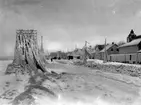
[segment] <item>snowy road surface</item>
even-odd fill
[[[72,74],[67,74],[69,75],[63,77],[62,80],[63,81],[65,85],[62,86],[64,90],[64,94],[62,95],[67,95],[64,97],[69,97],[69,96],[82,101],[82,100],[87,102],[92,102],[96,99],[100,99],[106,103],[108,104],[97,104],[100,105],[141,105],[141,90],[140,92],[141,86],[141,79],[134,77],[132,77],[125,75],[111,73],[101,72],[97,70],[93,70],[89,68],[71,65],[58,63],[52,63],[47,66],[48,68],[57,72],[63,72],[74,73],[71,75]]]
[[[53,70],[52,69],[57,72],[60,73],[58,72],[62,72],[75,73],[92,73],[92,70],[88,68],[79,66],[75,66],[68,64],[64,64],[55,62],[47,65],[47,69],[51,70],[49,69]]]

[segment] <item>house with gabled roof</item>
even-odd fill
[[[127,43],[123,44],[124,45],[119,46],[119,53],[122,54],[128,54],[137,53],[140,49],[141,51],[141,35],[136,35],[133,29],[130,31],[130,33],[127,38]]]
[[[100,59],[103,60],[104,60],[104,54],[108,55],[113,54],[118,54],[119,52],[118,45],[114,43],[110,44],[109,44],[104,47],[100,52]]]
[[[70,59],[74,59],[74,58],[78,59],[82,59],[83,53],[82,49],[77,49],[79,48],[75,49],[74,51],[70,52],[67,54],[69,60]]]
[[[139,39],[135,39],[130,42],[126,43],[126,44],[119,46],[119,53],[122,54],[136,53],[140,50],[141,50],[141,38],[137,38]]]
[[[104,47],[104,45],[97,45],[92,49],[91,54],[91,58],[94,59],[100,59],[100,53],[99,53]]]

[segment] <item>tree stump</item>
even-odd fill
[[[21,30],[21,29],[16,31],[16,43],[15,48],[14,59],[12,63],[13,64],[8,65],[6,72],[6,74],[15,73],[16,73],[17,69],[19,70],[20,69],[23,73],[26,69],[30,74],[36,74],[40,69],[43,72],[47,72],[44,65],[43,64],[45,63],[44,60],[41,59],[44,57],[41,57],[40,52],[38,48],[37,39],[37,31],[35,30]]]
[[[37,31],[35,30],[17,30],[16,35],[16,42],[15,46],[14,59],[12,63],[13,64],[9,64],[5,73],[8,74],[15,73],[15,74],[24,76],[23,78],[16,78],[19,79],[17,80],[22,79],[21,82],[24,79],[26,79],[25,75],[23,74],[27,73],[29,74],[29,78],[27,78],[28,82],[27,86],[24,87],[24,92],[20,94],[13,100],[12,105],[19,105],[19,102],[20,101],[26,104],[20,104],[21,105],[27,105],[34,101],[33,94],[35,92],[31,92],[35,90],[36,91],[40,90],[41,91],[44,93],[48,93],[52,96],[56,97],[56,94],[49,89],[41,85],[47,79],[51,73],[48,72],[45,68],[46,61],[44,56],[41,52],[38,47],[37,38]],[[28,99],[25,101],[23,100]],[[37,89],[39,90],[36,90]]]

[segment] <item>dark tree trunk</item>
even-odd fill
[[[40,56],[40,52],[38,48],[37,39],[37,31],[35,30],[17,30],[16,35],[16,41],[14,57],[13,63],[9,65],[6,71],[6,75],[8,73],[15,73],[16,71],[15,67],[16,68],[19,67],[23,69],[23,71],[26,70],[28,70],[29,73],[37,73],[39,69],[40,70],[43,72],[47,72],[44,65],[43,64],[45,63],[44,60],[41,59],[45,58]]]

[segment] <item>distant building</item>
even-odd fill
[[[67,53],[61,51],[57,51],[55,52],[51,52],[49,56],[49,58],[58,59],[67,59]]]
[[[95,47],[89,46],[86,50],[86,52],[88,56],[89,59],[94,59]]]
[[[104,45],[96,45],[92,52],[91,53],[92,59],[100,59],[100,52],[104,47]]]
[[[141,38],[139,38],[132,40],[132,41],[120,46],[119,47],[119,53],[122,54],[136,53],[137,51],[141,50]]]
[[[77,48],[73,51],[68,53],[67,55],[68,59],[82,59],[83,55],[84,54],[82,49],[79,49]]]
[[[127,38],[127,43],[132,42],[130,41],[135,40],[141,38],[141,35],[139,35],[137,36],[134,31],[133,29],[132,29],[129,34]]]
[[[52,58],[57,59],[57,52],[51,52],[49,56],[49,58]]]
[[[60,59],[67,59],[67,53],[60,51],[58,51],[57,54],[57,58]]]
[[[72,52],[68,52],[67,55],[67,59],[69,59],[69,60],[73,59],[73,57]]]
[[[106,50],[106,55],[114,54],[118,54],[119,52],[118,45],[114,43],[106,45],[105,49],[104,47],[103,50],[100,51],[100,59],[103,60],[104,60],[104,55]]]
[[[124,45],[119,46],[119,53],[122,54],[136,53],[140,50],[141,50],[141,35],[136,35],[133,29],[130,31],[130,33],[127,38],[127,43],[123,44]]]

